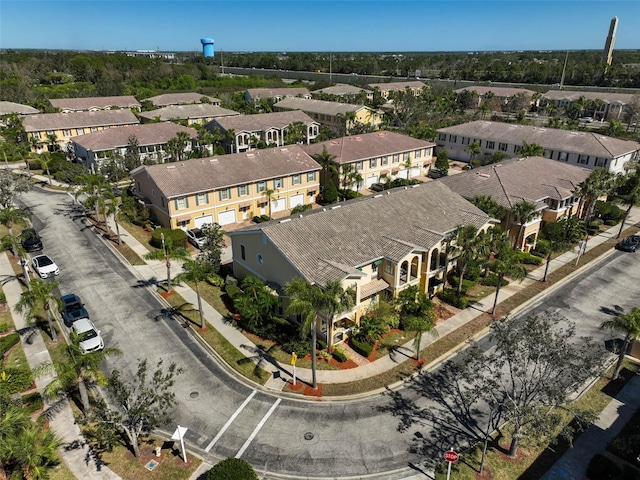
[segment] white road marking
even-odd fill
[[[204,451],[208,453],[211,449],[229,427],[241,412],[251,400],[258,391],[254,390],[252,392],[238,408],[234,413],[228,420],[222,428],[214,438],[207,446]]]
[[[235,456],[235,458],[240,458],[253,440],[257,434],[277,407],[281,401],[280,397],[272,406],[260,422],[256,427],[250,436]]]

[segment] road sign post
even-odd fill
[[[448,480],[450,480],[450,476],[452,463],[457,462],[459,458],[459,455],[452,449],[454,448],[450,448],[450,450],[444,453],[443,457],[448,462],[447,479]]]
[[[178,426],[171,438],[173,440],[179,440],[180,442],[183,455],[184,462],[187,463],[186,448],[185,450],[184,441],[184,436],[186,433],[188,429],[186,427],[182,427],[178,425]]]
[[[293,353],[292,351],[291,364],[293,367],[293,384],[295,387],[296,383],[296,371],[297,355],[294,351]]]

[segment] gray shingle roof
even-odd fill
[[[217,118],[214,122],[221,126],[225,131],[233,130],[237,133],[241,131],[263,131],[272,128],[276,128],[281,129],[295,122],[301,122],[306,125],[317,122],[303,112],[298,110],[290,111],[259,114],[234,116]]]
[[[312,91],[313,94],[317,94],[321,93],[340,96],[343,95],[356,95],[362,92],[368,93],[372,93],[372,90],[367,90],[363,88],[351,85],[345,84],[338,84],[336,85]]]
[[[302,98],[293,97],[289,98],[286,98],[276,103],[274,107],[292,110],[299,110],[320,114],[335,116],[339,114],[345,115],[348,112],[356,112],[366,107],[362,105],[358,105]]]
[[[288,88],[263,88],[247,89],[247,91],[251,97],[251,98],[255,100],[263,98],[269,98],[289,96],[305,95],[309,95],[308,89],[303,87],[296,87]]]
[[[444,238],[445,233],[454,230],[462,224],[480,227],[490,221],[487,215],[440,182],[430,182],[412,187],[388,190],[382,194],[364,197],[297,216],[293,216],[286,222],[273,221],[230,232],[229,235],[243,234],[249,232],[262,232],[288,260],[308,281],[320,284],[332,279],[341,279],[346,276],[344,268],[319,268],[319,264],[344,265],[354,268],[384,257],[397,260],[414,249],[429,250]]]
[[[334,162],[341,164],[375,157],[424,148],[434,147],[436,143],[418,139],[394,132],[388,131],[382,131],[353,136],[343,137],[314,144],[306,145],[302,147],[306,152],[313,156],[322,152],[324,148],[335,157]],[[391,164],[391,158],[388,163]]]
[[[460,135],[478,139],[485,139],[513,144],[536,143],[549,150],[571,152],[581,154],[587,154],[603,158],[614,158],[640,149],[640,143],[632,141],[618,139],[587,131],[572,131],[525,125],[508,124],[506,123],[479,120],[471,122],[439,129],[438,132],[456,135]]]
[[[577,101],[581,96],[588,100],[601,100],[607,103],[612,103],[629,104],[635,95],[631,94],[608,92],[586,92],[559,90],[553,90],[545,93],[542,97],[543,99],[554,100]]]
[[[72,137],[70,140],[82,146],[87,150],[98,151],[110,150],[121,147],[127,147],[130,136],[135,136],[139,146],[143,146],[167,143],[170,139],[174,138],[178,132],[186,132],[193,139],[197,137],[197,130],[168,122],[161,123],[143,124],[106,129],[88,134]]]
[[[372,88],[378,87],[382,91],[392,91],[405,90],[406,88],[417,89],[421,89],[426,86],[423,82],[417,81],[407,81],[403,82],[379,83],[374,83],[367,85]]]
[[[13,113],[26,115],[39,113],[39,110],[30,106],[12,102],[8,101],[0,101],[0,116],[7,115]]]
[[[140,113],[139,117],[152,120],[159,116],[161,121],[168,121],[178,119],[187,119],[210,118],[224,116],[239,115],[238,112],[220,107],[215,105],[202,104],[171,105],[158,109]]]
[[[93,108],[106,109],[113,107],[125,108],[140,107],[140,104],[136,98],[130,95],[128,96],[90,97],[76,98],[48,99],[53,107],[64,110],[85,111]]]
[[[505,160],[497,164],[481,167],[438,179],[437,182],[442,182],[454,191],[469,199],[477,195],[490,196],[506,209],[510,209],[523,199],[532,202],[540,202],[546,198],[561,199],[570,197],[578,188],[579,184],[587,178],[592,170],[541,157],[525,157]]]
[[[138,124],[140,120],[129,110],[124,109],[120,110],[105,110],[85,112],[56,113],[29,115],[22,117],[23,125],[26,132],[79,128]]]
[[[159,95],[145,99],[157,106],[160,107],[171,105],[201,103],[201,99],[204,97],[208,98],[211,103],[220,103],[219,99],[195,92],[188,92],[184,93],[172,93]]]
[[[285,147],[271,148],[262,150],[197,159],[192,159],[181,162],[142,166],[132,171],[132,176],[145,172],[150,176],[157,186],[167,198],[171,198],[188,194],[250,183],[267,179],[320,170],[319,164],[309,156],[296,144]]]
[[[472,91],[476,93],[481,97],[489,92],[495,93],[494,94],[499,97],[511,97],[523,93],[528,96],[533,96],[536,92],[527,89],[519,88],[500,87],[488,86],[468,86],[453,91],[456,93],[460,93],[466,91]]]

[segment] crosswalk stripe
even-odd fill
[[[258,391],[254,390],[252,392],[238,408],[234,413],[228,420],[222,428],[214,438],[207,446],[204,451],[208,453],[211,449],[233,422],[255,395]]]
[[[256,427],[250,436],[238,452],[234,458],[240,458],[253,440],[259,431],[266,422],[271,415],[275,410],[281,401],[280,397],[272,406],[267,413]]]

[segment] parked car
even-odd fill
[[[31,261],[31,265],[33,269],[40,278],[44,279],[53,276],[57,276],[60,272],[59,268],[55,262],[47,255],[44,254],[33,257]]]
[[[538,113],[534,112],[527,112],[525,116],[529,118],[537,118],[539,116]]]
[[[201,250],[206,240],[204,233],[198,228],[188,229],[186,233],[188,241],[196,247]]]
[[[89,315],[80,298],[75,294],[68,294],[61,297],[61,300],[63,305],[61,313],[64,322],[67,327],[71,327],[77,320],[84,318],[89,318]]]
[[[593,122],[593,118],[591,117],[583,117],[579,119],[579,122],[584,124],[587,123],[591,123]]]
[[[616,249],[628,252],[636,252],[637,249],[640,248],[640,235],[632,235],[622,240],[616,244]]]
[[[375,192],[379,192],[384,190],[384,185],[381,183],[373,183],[369,188],[370,190]]]
[[[446,173],[440,170],[435,168],[431,168],[428,174],[428,177],[435,179],[440,178],[446,176]]]
[[[96,329],[95,325],[87,318],[84,318],[77,321],[73,324],[73,331],[78,335],[80,348],[84,354],[104,349],[104,341],[100,335],[100,331]]]
[[[34,228],[26,228],[28,229],[23,229],[20,235],[22,247],[28,252],[40,251],[43,249],[43,245],[42,241],[40,237]]]

